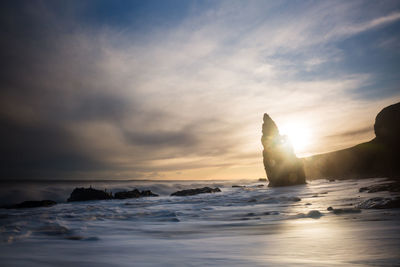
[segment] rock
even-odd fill
[[[43,200],[39,201],[25,201],[21,203],[13,205],[4,206],[3,208],[9,209],[13,209],[30,208],[45,207],[49,207],[57,204],[57,202],[50,200]]]
[[[361,213],[361,210],[357,208],[345,208],[335,209],[331,207],[328,207],[327,210],[332,212],[333,213],[337,215],[343,214],[356,213]]]
[[[281,214],[277,211],[271,211],[267,212],[264,212],[264,215],[277,215]]]
[[[258,181],[261,182],[266,182],[267,180],[267,178],[259,178]]]
[[[400,144],[400,103],[396,103],[381,110],[376,117],[374,127],[376,137],[371,141],[357,145],[353,147],[328,153],[317,155],[303,159],[306,172],[308,179],[312,179],[336,177],[340,177],[340,179],[352,178],[357,179],[362,178],[387,177],[400,180],[400,166],[399,162]]]
[[[305,175],[302,161],[295,156],[292,146],[289,141],[285,136],[281,136],[275,123],[268,114],[264,114],[262,132],[263,133],[261,141],[264,148],[263,153],[263,160],[265,169],[269,182],[268,186],[272,187],[305,184]]]
[[[69,240],[80,241],[78,240],[83,240],[84,238],[83,236],[73,235],[71,236],[66,236],[65,239]]]
[[[239,185],[232,185],[232,188],[244,188],[247,186]]]
[[[112,193],[91,188],[75,188],[71,194],[69,199],[67,200],[68,202],[75,201],[82,201],[97,200],[120,199],[136,198],[143,197],[154,197],[158,195],[151,192],[150,190],[140,191],[136,189],[129,191],[123,191],[115,193],[113,198]]]
[[[400,197],[392,198],[375,197],[364,201],[359,204],[357,208],[366,209],[385,209],[400,208]]]
[[[386,183],[384,184],[372,185],[367,187],[363,187],[359,189],[359,192],[365,192],[372,193],[384,191],[395,192],[400,192],[400,182],[394,182],[390,183]]]
[[[160,195],[153,193],[149,190],[144,190],[146,191],[142,191],[141,194],[142,197],[156,197]]]
[[[129,191],[124,191],[115,193],[114,196],[115,199],[121,199],[134,198],[138,198],[142,195],[140,195],[140,191],[136,189]]]
[[[71,233],[71,230],[64,226],[57,224],[49,224],[51,225],[46,225],[38,228],[37,227],[36,232],[47,235],[52,236],[61,236],[66,235]]]
[[[78,201],[102,200],[112,199],[113,198],[111,193],[105,191],[94,189],[90,187],[91,188],[75,188],[71,194],[67,201],[69,202]]]
[[[200,194],[209,193],[221,192],[222,191],[218,188],[203,187],[203,188],[190,189],[178,191],[174,193],[171,194],[171,196],[188,196]]]
[[[155,197],[159,195],[153,193],[149,190],[144,191],[140,192],[139,190],[135,189],[134,190],[128,191],[124,191],[115,193],[114,196],[115,199],[126,199],[131,198],[148,197]]]
[[[307,219],[308,218],[311,218],[316,219],[321,218],[319,217],[323,216],[323,214],[317,210],[312,210],[310,211],[306,214]]]
[[[323,216],[324,216],[320,211],[316,210],[312,210],[307,213],[308,214],[301,213],[296,216],[298,218],[307,218],[318,219]]]
[[[384,143],[395,144],[399,144],[400,128],[400,102],[389,106],[381,110],[376,117],[374,126],[374,130],[376,137],[376,139]]]
[[[287,199],[290,201],[296,202],[301,201],[301,198],[295,196],[293,197],[288,197]]]

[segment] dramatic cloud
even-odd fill
[[[0,101],[1,161],[1,178],[80,179],[147,179],[240,178],[265,176],[262,164],[260,136],[263,112],[268,112],[278,125],[301,121],[311,129],[313,141],[300,155],[320,153],[350,146],[373,137],[373,119],[382,107],[400,100],[400,91],[397,83],[399,64],[398,40],[400,21],[400,5],[395,1],[372,2],[364,1],[277,2],[255,1],[188,2],[184,3],[150,1],[143,3],[98,1],[57,3],[50,1],[20,2],[1,3],[0,26],[3,34],[0,40],[0,55],[2,60]]]

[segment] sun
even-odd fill
[[[297,156],[307,154],[307,150],[312,140],[311,136],[312,137],[310,129],[305,123],[293,122],[294,123],[289,123],[283,124],[279,127],[279,131],[281,135],[286,135],[291,143],[295,152]]]

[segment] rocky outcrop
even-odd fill
[[[360,192],[374,193],[379,192],[385,191],[392,192],[400,192],[400,182],[390,182],[392,183],[388,183],[373,185],[369,186],[360,188],[359,191]]]
[[[39,201],[25,201],[18,204],[13,205],[3,206],[3,208],[10,209],[15,209],[30,208],[45,207],[49,207],[57,204],[57,202],[50,200],[43,200]]]
[[[393,198],[375,197],[370,199],[369,199],[362,202],[358,205],[358,208],[365,209],[387,209],[400,208],[400,197]]]
[[[178,191],[174,193],[171,194],[171,196],[190,196],[200,194],[209,193],[213,193],[220,192],[222,191],[218,188],[203,187],[203,188],[190,189]]]
[[[328,207],[327,210],[337,215],[344,214],[361,213],[361,210],[358,208],[343,208],[335,209],[331,207]]]
[[[400,103],[396,103],[385,108],[376,116],[374,127],[376,137],[372,140],[368,142],[360,144],[350,148],[329,153],[312,156],[304,159],[305,168],[308,179],[329,178],[336,178],[340,179],[351,178],[387,177],[396,179],[400,179],[400,164],[399,160],[400,146]]]
[[[115,199],[127,199],[132,198],[149,197],[157,197],[158,195],[153,193],[149,190],[144,191],[140,191],[137,189],[133,189],[135,190],[128,191],[124,191],[115,193],[114,196]]]
[[[78,201],[103,200],[111,199],[113,198],[111,193],[104,191],[91,188],[75,188],[71,194],[67,201],[69,202]]]
[[[264,114],[262,132],[263,133],[261,141],[264,148],[263,153],[263,160],[265,169],[269,182],[268,186],[272,187],[305,184],[305,174],[302,161],[294,154],[292,146],[287,138],[279,134],[279,131],[275,123],[268,114]]]
[[[97,200],[120,199],[136,198],[143,197],[154,197],[159,196],[151,192],[150,190],[140,191],[136,189],[129,191],[124,191],[118,192],[113,196],[111,192],[104,191],[95,189],[90,187],[91,188],[75,188],[71,194],[69,199],[67,200],[68,202],[75,201],[82,201]]]
[[[374,129],[377,141],[388,144],[392,144],[399,145],[400,127],[400,102],[386,107],[379,112],[375,120]]]

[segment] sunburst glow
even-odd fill
[[[307,154],[307,150],[309,147],[311,143],[312,139],[311,131],[309,126],[303,123],[293,122],[295,123],[289,123],[283,124],[279,127],[280,131],[280,134],[285,135],[287,136],[293,146],[294,151],[298,157],[302,155]]]

